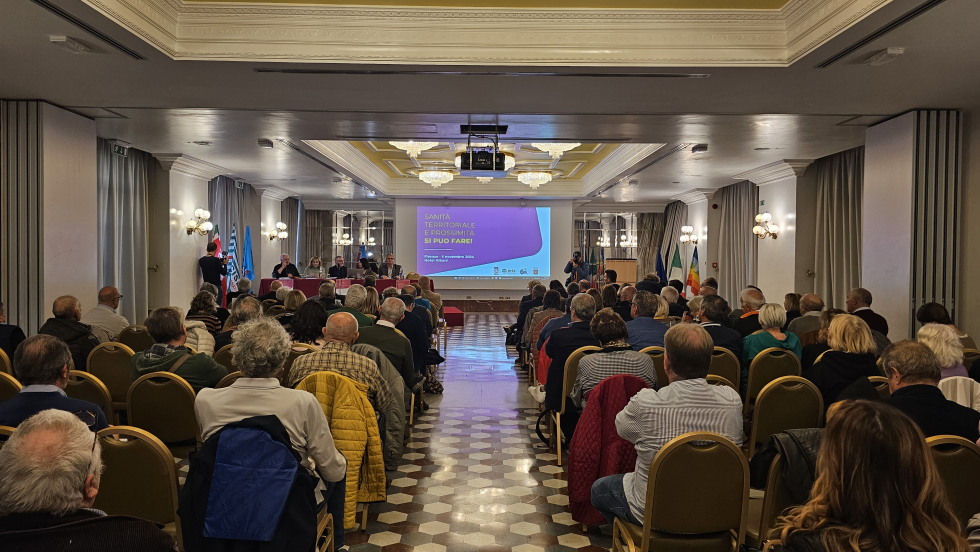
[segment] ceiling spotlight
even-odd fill
[[[264,148],[270,149],[273,148],[273,144],[272,140],[268,139],[258,139],[257,142],[259,147]]]
[[[869,66],[880,66],[891,62],[904,53],[905,49],[904,47],[891,47],[876,52],[864,60],[864,63]]]
[[[628,183],[629,186],[638,186],[639,183],[638,180],[629,180]]]
[[[708,145],[706,144],[696,144],[691,148],[691,152],[695,154],[702,153],[704,153],[708,151]]]
[[[53,44],[64,50],[74,54],[86,54],[91,52],[91,49],[87,46],[70,37],[62,35],[49,35],[49,41]]]

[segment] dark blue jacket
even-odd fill
[[[38,412],[49,409],[61,410],[73,413],[86,412],[95,413],[97,420],[93,430],[97,431],[108,427],[107,421],[101,409],[93,403],[86,401],[67,397],[56,391],[51,392],[22,392],[10,399],[0,404],[0,425],[5,426],[16,427],[22,422]]]
[[[664,347],[664,336],[668,328],[664,323],[656,320],[649,316],[640,316],[626,323],[628,334],[627,341],[635,351],[639,351],[647,347],[654,346]]]

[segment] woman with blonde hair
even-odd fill
[[[779,552],[969,552],[967,541],[960,533],[960,526],[950,506],[946,490],[922,433],[913,421],[893,407],[875,401],[845,401],[840,404],[827,423],[816,465],[816,479],[807,503],[793,509],[779,521],[771,534],[782,541],[772,549]]]
[[[959,337],[950,326],[938,324],[928,324],[921,327],[917,334],[917,340],[927,346],[936,355],[941,367],[941,379],[958,376],[963,377],[970,377],[963,363],[964,355],[964,347]]]
[[[657,306],[656,311],[653,317],[654,320],[661,321],[666,324],[669,316],[669,303],[662,296],[658,294],[653,294],[656,298],[657,302]]]
[[[305,294],[302,291],[293,289],[289,291],[284,298],[284,307],[286,311],[285,313],[275,316],[283,326],[288,326],[292,323],[294,315],[305,302],[306,300]]]
[[[793,320],[802,316],[800,302],[802,296],[797,293],[787,293],[784,297],[784,307],[786,311],[787,323],[787,327]]]
[[[358,309],[363,314],[375,317],[375,320],[378,315],[380,306],[378,294],[375,288],[371,287],[369,288],[365,288],[367,292],[365,299],[361,304]]]
[[[322,262],[320,256],[313,256],[310,260],[303,274],[306,277],[324,277],[325,272],[322,266]]]
[[[876,364],[876,345],[869,326],[865,321],[853,315],[841,314],[832,318],[827,334],[827,345],[831,348],[820,355],[812,367],[804,371],[802,376],[815,384],[822,394],[825,408],[842,398],[863,398],[874,399],[879,397],[867,377],[882,375]]]
[[[786,324],[786,312],[781,305],[774,303],[765,303],[759,310],[758,320],[762,328],[761,330],[744,338],[742,351],[741,390],[744,396],[747,387],[749,367],[756,356],[764,350],[770,348],[782,348],[790,351],[799,359],[802,353],[802,348],[799,338],[794,334],[787,332],[783,332],[781,328]]]
[[[806,371],[813,365],[819,355],[832,349],[827,343],[829,328],[834,317],[848,313],[840,309],[831,308],[823,311],[819,314],[819,319],[821,326],[818,333],[817,342],[808,344],[803,346],[803,355],[801,358],[802,370]]]

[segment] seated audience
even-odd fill
[[[108,285],[100,290],[98,296],[98,305],[81,317],[80,322],[91,326],[94,334],[97,329],[103,330],[106,339],[102,342],[115,341],[122,330],[130,325],[127,319],[116,312],[122,297],[117,288]]]
[[[352,315],[358,322],[359,327],[364,328],[372,325],[373,321],[363,313],[360,309],[368,294],[367,289],[359,284],[353,284],[348,290],[344,306],[330,311],[331,315],[345,312]]]
[[[817,476],[808,502],[791,510],[779,521],[771,534],[782,542],[773,552],[841,552],[854,550],[903,552],[922,551],[969,552],[967,541],[960,533],[960,524],[951,509],[943,481],[937,470],[930,450],[915,424],[893,407],[875,401],[845,401],[828,420],[817,460]]]
[[[542,309],[530,315],[529,321],[525,325],[525,330],[523,335],[522,344],[525,349],[530,349],[533,330],[544,320],[559,317],[563,314],[560,308],[561,297],[557,290],[550,290],[543,296]]]
[[[178,548],[173,538],[152,522],[128,516],[109,516],[93,507],[98,493],[103,469],[101,447],[86,424],[73,414],[55,409],[43,411],[25,420],[12,434],[0,451],[0,519],[0,548],[11,551],[89,552],[174,552]]]
[[[301,466],[310,471],[315,464],[315,471],[326,486],[322,499],[327,503],[326,510],[334,516],[336,547],[344,544],[343,517],[347,460],[336,448],[329,423],[321,406],[313,394],[281,386],[279,380],[290,349],[289,338],[282,325],[267,317],[260,317],[240,325],[231,351],[236,363],[243,375],[230,386],[220,389],[205,389],[198,393],[194,407],[202,438],[206,440],[227,425],[257,416],[276,416],[287,432],[293,449],[299,454]],[[317,503],[321,502],[321,496],[316,496]]]
[[[971,349],[976,350],[977,346],[972,338],[964,332],[957,328],[953,323],[946,308],[939,303],[931,302],[921,306],[916,313],[916,318],[919,323],[923,325],[930,324],[937,324],[949,326],[957,335],[965,349]]]
[[[602,306],[603,302],[601,291],[597,288],[591,288],[586,291],[586,294],[590,296],[593,300],[596,306],[598,307]]]
[[[591,287],[591,281],[588,279],[582,279],[578,281],[579,288],[581,293],[586,293]]]
[[[216,336],[211,334],[208,330],[204,322],[197,320],[191,320],[189,321],[185,319],[185,325],[187,333],[187,339],[185,346],[192,348],[196,352],[213,355],[215,348]]]
[[[429,348],[431,334],[427,333],[425,324],[413,313],[414,305],[414,300],[411,296],[396,294],[395,297],[391,297],[385,300],[393,299],[404,303],[405,313],[400,322],[396,323],[396,328],[408,338],[412,346],[414,363],[417,372],[423,374],[427,373],[427,355]]]
[[[368,318],[372,317],[377,317],[380,306],[379,295],[376,289],[370,286],[365,286],[365,298],[360,304],[359,311],[365,315],[369,315]]]
[[[801,359],[802,370],[805,372],[813,365],[817,357],[824,352],[832,349],[827,343],[829,328],[833,318],[846,312],[842,310],[832,308],[821,312],[818,318],[820,325],[818,338],[816,343],[810,344],[803,347],[803,355]]]
[[[818,296],[812,293],[803,295],[799,300],[800,316],[793,320],[788,324],[787,331],[795,334],[799,337],[810,331],[818,330],[821,328],[819,317],[824,308],[824,301]]]
[[[830,348],[808,369],[803,372],[802,376],[815,384],[822,394],[825,408],[841,399],[860,398],[874,399],[879,397],[867,377],[882,375],[876,364],[876,348],[870,329],[864,321],[854,316],[842,314],[834,317],[830,324],[827,336],[827,344]],[[848,389],[853,383],[860,381],[861,385]]]
[[[936,355],[941,367],[941,379],[957,376],[962,377],[970,377],[963,363],[964,355],[964,349],[961,341],[954,330],[947,325],[933,324],[928,324],[921,327],[917,333],[917,340],[927,346]]]
[[[737,316],[733,323],[733,328],[744,338],[762,329],[759,319],[759,315],[760,309],[766,302],[765,298],[761,291],[751,288],[747,288],[741,292],[739,299],[740,300],[741,312],[737,314],[734,310],[730,316]]]
[[[618,273],[614,270],[605,270],[603,274],[605,279],[605,284],[613,286],[618,292],[621,286],[617,283],[618,281]],[[607,307],[610,305],[606,305]]]
[[[682,318],[686,309],[679,303],[681,298],[679,293],[673,286],[666,286],[661,290],[660,295],[668,304],[668,312],[667,316],[671,317]]]
[[[718,295],[717,289],[708,285],[701,285],[698,294],[700,296]]]
[[[699,316],[704,296],[696,295],[689,300],[687,305],[689,310],[684,313],[683,322],[693,322],[700,323]]]
[[[632,321],[632,302],[637,289],[629,285],[624,285],[620,290],[617,306],[614,307],[614,311],[626,322]]]
[[[595,301],[589,294],[580,294],[571,299],[570,317],[571,323],[568,327],[556,329],[551,335],[546,346],[545,352],[552,360],[547,376],[545,388],[545,409],[550,410],[560,410],[562,397],[565,365],[568,358],[576,349],[586,346],[598,346],[599,342],[591,333],[590,321],[595,313]],[[571,434],[566,435],[570,438]]]
[[[607,307],[601,310],[593,316],[590,322],[591,333],[599,343],[601,350],[587,355],[580,361],[577,376],[570,395],[574,404],[581,409],[585,409],[588,393],[606,378],[621,374],[633,375],[643,380],[652,388],[656,388],[657,376],[652,358],[648,355],[634,351],[627,341],[628,336],[626,324],[612,309]]]
[[[361,327],[358,334],[355,338],[357,343],[364,343],[375,346],[382,351],[394,367],[402,376],[407,386],[411,388],[423,380],[423,376],[415,370],[414,357],[412,346],[408,338],[398,332],[395,327],[405,315],[404,303],[398,300],[387,301],[380,311],[380,316],[376,325],[368,327]],[[332,314],[331,319],[338,315]]]
[[[700,324],[712,338],[714,347],[719,347],[727,349],[741,359],[743,340],[740,334],[734,329],[725,326],[720,322],[725,319],[728,308],[727,301],[721,297],[716,295],[703,296],[699,316]]]
[[[381,295],[381,299],[382,303],[385,299],[392,297],[397,297],[400,295],[400,291],[396,287],[392,286],[385,289]]]
[[[434,314],[432,315],[440,318],[444,316],[444,310],[441,295],[432,291],[430,280],[427,276],[421,276],[418,280],[417,288],[419,288],[420,296],[430,302],[432,308],[428,309]]]
[[[318,299],[327,312],[332,311],[340,308],[342,305],[338,304],[335,293],[335,283],[332,281],[323,281],[318,288]]]
[[[288,327],[291,323],[296,312],[306,301],[305,295],[302,291],[293,289],[289,291],[286,295],[284,303],[285,313],[275,316],[283,326]]]
[[[616,426],[619,436],[633,443],[637,454],[634,472],[600,478],[591,486],[592,505],[611,522],[616,517],[637,525],[643,525],[649,468],[658,451],[673,438],[689,432],[704,431],[718,433],[739,446],[742,441],[742,402],[737,392],[727,386],[712,386],[706,380],[713,350],[712,339],[703,328],[694,324],[678,324],[668,330],[665,340],[664,369],[670,383],[658,391],[651,389],[640,390],[616,417]]]
[[[376,290],[377,275],[373,274],[365,274],[364,281],[364,286],[367,288],[371,288]]]
[[[600,310],[603,308],[610,308],[615,309],[619,302],[618,292],[618,288],[611,284],[605,284],[600,291],[602,301]]]
[[[628,334],[627,340],[633,350],[638,351],[651,346],[663,346],[667,325],[655,319],[661,313],[666,313],[666,302],[656,295],[649,291],[638,291],[634,296],[631,311],[632,319],[625,323]]]
[[[800,302],[802,295],[795,293],[787,293],[784,297],[784,308],[786,312],[787,320],[787,326],[784,330],[788,330],[788,324],[802,315]]]
[[[293,343],[303,343],[321,349],[325,342],[323,338],[323,330],[326,325],[329,316],[321,301],[306,301],[296,312],[288,330]],[[298,351],[303,349],[297,347]]]
[[[26,419],[43,410],[56,409],[73,413],[90,412],[95,422],[92,427],[95,432],[109,426],[101,408],[90,402],[67,397],[65,390],[69,375],[69,362],[72,357],[67,345],[63,341],[48,335],[36,335],[24,340],[12,359],[14,373],[23,387],[16,396],[0,403],[0,426],[16,427]]]
[[[276,295],[275,299],[276,299],[278,305],[285,305],[285,300],[289,292],[293,289],[284,285],[276,289]]]
[[[256,298],[260,301],[271,300],[277,300],[277,293],[279,289],[284,286],[281,281],[275,280],[270,285],[269,291],[265,294]]]
[[[231,344],[233,340],[233,333],[239,326],[258,317],[262,316],[262,305],[255,297],[247,296],[242,296],[232,305],[231,314],[225,328],[222,332],[215,336],[214,350],[217,351],[227,345]]]
[[[802,354],[801,345],[797,335],[785,333],[780,329],[785,325],[785,311],[782,306],[774,303],[769,303],[761,306],[756,316],[762,332],[747,336],[743,340],[741,382],[741,393],[745,393],[748,381],[749,369],[752,362],[761,351],[774,347],[790,350],[799,359]]]
[[[880,332],[886,336],[888,335],[888,325],[885,318],[871,310],[872,298],[872,294],[867,289],[861,288],[853,288],[848,294],[846,298],[846,308],[849,313],[859,317],[867,323],[871,330]]]
[[[565,314],[559,317],[549,320],[545,325],[539,335],[535,348],[539,351],[545,346],[545,342],[549,339],[554,330],[566,327],[571,323],[571,301],[577,294],[570,294],[570,298],[566,301],[565,310]]]
[[[677,303],[685,310],[687,310],[687,300],[684,296],[685,284],[680,280],[675,279],[669,281],[668,284],[669,287],[673,287],[678,293],[678,298]]]
[[[549,290],[554,290],[558,292],[562,298],[567,298],[568,294],[566,289],[559,280],[551,280],[549,283]]]
[[[410,295],[415,298],[415,303],[416,307],[421,307],[430,313],[430,323],[432,319],[431,315],[433,311],[433,304],[428,300],[421,297],[421,287],[417,284],[405,286],[402,291],[404,293]]]
[[[946,399],[938,387],[941,371],[940,363],[930,349],[924,344],[909,340],[903,340],[888,346],[881,358],[882,366],[888,377],[890,396],[885,402],[895,407],[910,417],[919,427],[926,437],[938,435],[956,435],[973,442],[980,440],[980,412]]]
[[[199,292],[208,292],[214,297],[215,305],[216,305],[215,314],[219,321],[219,332],[224,325],[230,315],[229,310],[223,307],[220,300],[221,295],[217,286],[207,282],[203,282],[200,287]]]
[[[406,303],[406,308],[421,321],[425,331],[426,340],[426,349],[428,349],[428,344],[431,337],[434,332],[434,328],[432,322],[431,313],[423,307],[419,305],[418,300],[413,294],[404,290],[415,290],[410,286],[406,286],[400,294],[394,295]],[[411,302],[411,308],[408,307]]]
[[[101,343],[92,332],[89,326],[80,322],[81,314],[81,305],[78,299],[72,296],[61,296],[54,301],[52,311],[55,318],[50,318],[38,329],[38,334],[50,335],[64,341],[70,349],[74,365],[73,370],[87,371],[87,359],[90,352]]]
[[[193,354],[184,346],[187,336],[181,312],[175,307],[163,307],[153,311],[146,321],[147,331],[156,343],[145,351],[137,352],[131,362],[131,380],[134,381],[146,374],[157,372],[171,372],[181,377],[189,383],[196,393],[207,387],[214,387],[227,373],[227,369],[214,361],[212,357],[203,353]]]
[[[701,287],[705,287],[705,286],[713,288],[714,290],[718,290],[719,286],[716,278],[712,277],[708,277],[701,283]]]
[[[525,325],[529,313],[532,309],[543,306],[543,298],[547,290],[543,285],[537,284],[531,288],[530,295],[528,299],[520,303],[517,321],[514,327],[514,330],[519,338],[523,337]]]
[[[528,282],[527,289],[528,293],[521,298],[519,302],[519,307],[529,300],[533,299],[533,291],[534,287],[541,284],[541,282],[537,280],[532,280]]]
[[[18,345],[27,338],[23,331],[19,326],[8,323],[6,310],[4,304],[0,301],[0,349],[7,355],[8,359],[12,360]]]
[[[637,282],[635,288],[639,291],[647,291],[656,295],[659,295],[664,286],[660,281],[659,277],[654,273],[646,273],[641,281]]]
[[[229,308],[234,305],[234,300],[240,297],[251,296],[251,279],[243,277],[237,280],[236,284],[238,291],[228,292],[226,297]]]
[[[221,332],[222,324],[216,315],[217,309],[214,295],[207,291],[201,291],[192,299],[188,313],[185,318],[189,321],[199,321],[204,324],[208,332],[214,335]]]

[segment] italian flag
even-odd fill
[[[213,242],[216,244],[217,248],[215,255],[219,259],[223,257],[222,252],[222,247],[220,239],[219,230],[218,226],[215,224],[213,236]],[[226,277],[222,275],[221,282],[221,289],[227,289],[226,285]],[[222,303],[219,307],[225,308],[225,299],[226,293],[222,293]]]

